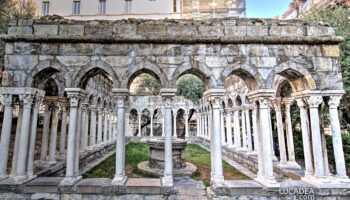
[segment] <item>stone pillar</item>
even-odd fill
[[[103,132],[103,143],[105,144],[107,143],[108,131],[108,111],[106,107],[104,110],[104,120],[103,125],[104,123],[103,128],[104,131]]]
[[[163,115],[162,124],[162,136],[165,136],[165,116]],[[166,111],[162,112],[164,113]]]
[[[239,109],[237,108],[235,108],[234,113],[234,145],[235,143],[234,147],[238,149],[242,148],[241,144],[240,129],[239,111]]]
[[[60,112],[58,103],[56,102],[54,103],[53,104],[53,110],[52,121],[50,138],[49,159],[48,164],[50,164],[51,165],[56,163],[55,155],[56,155],[57,134],[58,123],[59,113]]]
[[[153,137],[154,136],[153,129],[153,117],[154,113],[152,111],[151,113],[151,120],[150,124],[151,122],[150,132],[150,136]]]
[[[91,105],[89,106],[91,111],[90,128],[90,142],[89,146],[90,148],[88,149],[93,149],[93,147],[96,147],[96,107],[98,106],[94,105]]]
[[[203,134],[204,138],[207,138],[208,129],[207,116],[207,112],[204,113],[204,119],[203,117],[204,121],[204,125],[203,123],[204,127],[203,128],[204,132],[204,136]]]
[[[26,173],[28,178],[30,179],[34,177],[33,168],[34,158],[35,144],[36,140],[37,124],[38,119],[39,107],[43,100],[45,93],[44,91],[40,91],[35,95],[35,99],[32,114],[31,121],[31,125],[29,141],[28,154],[27,164]]]
[[[98,119],[97,134],[97,144],[99,147],[102,143],[102,119],[103,109],[104,108],[100,107],[98,109]]]
[[[87,103],[84,108],[85,110],[84,122],[83,124],[84,128],[84,132],[81,134],[84,134],[84,142],[82,144],[84,145],[82,149],[83,151],[88,149],[89,137],[89,104]]]
[[[15,177],[13,178],[15,181],[19,181],[23,180],[27,178],[26,173],[26,167],[27,155],[29,136],[30,125],[31,115],[31,111],[33,100],[33,94],[20,94],[19,97],[22,102],[23,100],[23,112],[21,124],[21,131],[19,143],[18,157]]]
[[[88,136],[86,135],[88,134],[86,128],[86,124],[88,124],[88,121],[86,119],[88,110],[88,104],[86,103],[82,103],[81,108],[81,127],[80,148],[80,152],[84,152],[85,148],[86,148],[86,144],[85,142]]]
[[[70,105],[69,122],[68,136],[67,151],[66,171],[65,178],[61,181],[60,185],[73,185],[81,179],[81,175],[80,177],[79,174],[75,173],[75,168],[77,159],[76,158],[77,154],[79,157],[79,143],[77,142],[81,141],[78,138],[80,134],[79,133],[77,125],[78,125],[78,110],[79,102],[86,93],[85,91],[79,88],[66,88],[65,91],[67,92],[67,96],[69,100]]]
[[[125,174],[125,106],[128,96],[128,89],[117,88],[113,88],[113,92],[117,105],[118,108],[117,113],[117,129],[116,150],[116,173],[114,179],[112,180],[112,184],[115,185],[124,185],[127,179],[126,175]]]
[[[11,172],[10,177],[14,177],[16,173],[17,163],[18,157],[19,145],[21,129],[22,120],[23,112],[23,105],[20,101],[19,106],[19,110],[18,114],[16,130],[15,141],[14,149],[13,153],[12,160]]]
[[[44,121],[42,138],[41,149],[40,164],[46,165],[47,163],[46,161],[47,157],[48,145],[49,135],[49,131],[51,115],[52,110],[51,106],[51,102],[44,102],[45,108],[45,110]]]
[[[222,110],[220,110],[220,124],[221,128],[220,126],[221,136],[221,144],[224,145],[226,143],[225,136],[224,119],[224,111]]]
[[[3,120],[1,136],[0,145],[0,180],[4,179],[8,177],[7,171],[8,155],[9,150],[11,133],[12,121],[12,115],[13,107],[12,98],[13,98],[12,94],[10,94],[0,93],[0,100],[1,102],[4,106],[4,116]]]
[[[252,144],[251,126],[250,121],[250,111],[248,107],[245,112],[246,122],[247,139],[247,143],[248,149],[250,152],[253,151]]]
[[[339,119],[338,110],[337,110],[340,103],[341,97],[341,95],[333,95],[335,96],[330,96],[330,99],[328,103],[329,105],[329,111],[331,127],[332,135],[333,147],[336,166],[336,173],[337,171],[336,177],[340,179],[343,182],[350,182],[348,177],[346,173],[345,163],[344,156],[341,132]]]
[[[79,163],[80,153],[80,149],[82,130],[83,125],[82,122],[82,111],[83,107],[82,98],[80,98],[77,115],[77,125],[78,123],[76,134],[75,143],[75,147],[74,164],[74,176],[77,177],[79,176]]]
[[[131,112],[127,112],[126,114],[125,112],[125,126],[124,124],[125,129],[125,133],[129,135],[127,136],[133,136],[133,134],[134,133],[130,132],[129,127],[130,113]]]
[[[64,159],[66,158],[65,151],[66,141],[67,123],[67,110],[68,102],[64,101],[61,101],[62,114],[61,123],[61,127],[60,142],[59,153],[59,157],[60,159]]]
[[[259,137],[258,130],[258,123],[259,125],[258,120],[259,118],[257,117],[258,111],[257,105],[255,103],[254,106],[252,113],[253,132],[254,142],[254,153],[257,153],[259,148],[259,141],[262,141],[257,138]]]
[[[213,145],[211,146],[215,148],[210,150],[213,151],[213,155],[211,158],[214,169],[214,170],[211,177],[211,185],[214,187],[221,186],[225,184],[223,173],[222,160],[221,139],[220,134],[221,130],[220,121],[220,103],[221,99],[226,92],[226,90],[224,89],[209,89],[211,90],[207,90],[204,94],[205,98],[209,100],[211,102],[212,108],[212,119],[211,117],[213,131],[211,132],[212,136],[212,140],[210,141]]]
[[[305,177],[313,175],[314,173],[312,161],[312,153],[310,139],[310,131],[309,127],[310,127],[308,114],[307,111],[307,105],[302,98],[298,98],[300,99],[297,99],[297,104],[300,109],[300,117],[302,133],[303,147],[304,152],[305,170]]]
[[[109,134],[107,135],[109,135],[108,139],[109,143],[112,141],[113,137],[113,130],[112,126],[113,122],[113,112],[110,108],[109,113],[109,132],[108,130]]]
[[[246,127],[245,112],[246,108],[243,108],[241,112],[242,126],[242,134],[243,146],[242,148],[245,152],[247,149],[247,140]]]
[[[173,121],[174,126],[174,130],[173,137],[176,137],[177,139],[177,112],[175,111],[173,111],[173,117],[174,123]]]
[[[296,163],[295,159],[294,144],[292,128],[292,123],[290,113],[290,107],[294,100],[292,99],[284,99],[285,110],[286,128],[287,139],[288,151],[288,165],[293,168],[300,169],[300,166]]]
[[[282,167],[287,167],[287,160],[286,153],[285,140],[283,126],[281,108],[281,98],[276,98],[273,103],[275,110],[276,114],[277,128],[278,134],[278,138],[280,154],[280,161],[279,166]]]
[[[261,129],[260,117],[260,113],[258,111],[259,108],[257,104],[255,102],[254,106],[253,115],[253,121],[255,121],[257,127],[256,128],[256,142],[257,142],[255,147],[258,154],[258,174],[257,179],[259,180],[263,180],[265,175],[264,160],[264,156],[263,147],[264,149],[263,137]],[[254,120],[255,117],[256,120]]]
[[[314,161],[315,172],[314,176],[324,181],[325,182],[327,182],[325,176],[323,158],[321,139],[320,129],[319,112],[318,108],[319,106],[323,101],[323,99],[321,95],[312,95],[306,98],[309,105],[310,117],[311,124],[312,140],[313,153]]]
[[[232,130],[231,115],[231,111],[233,110],[229,109],[226,109],[226,122],[227,138],[227,143],[228,147],[233,147],[232,138]]]
[[[189,136],[189,128],[188,119],[189,121],[188,117],[189,117],[188,113],[185,113],[184,118],[185,116],[185,138],[188,138]]]
[[[164,176],[162,179],[162,185],[165,186],[173,186],[173,177],[172,173],[173,169],[172,158],[172,131],[171,114],[172,102],[176,92],[176,89],[168,88],[162,88],[160,92],[161,92],[162,99],[164,103],[164,107],[165,111],[164,113],[165,135],[165,146],[164,151],[165,157],[164,172]]]

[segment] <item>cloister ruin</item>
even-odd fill
[[[337,108],[344,93],[340,65],[338,44],[344,39],[335,35],[334,29],[323,23],[310,21],[292,20],[230,18],[201,20],[140,20],[100,21],[77,21],[54,17],[47,17],[39,19],[10,21],[8,35],[0,35],[6,43],[5,68],[0,89],[0,99],[4,109],[0,146],[0,198],[12,198],[93,199],[98,198],[111,199],[115,197],[126,198],[177,199],[177,191],[173,184],[171,137],[179,137],[208,148],[211,154],[211,185],[208,189],[208,196],[212,199],[271,197],[291,198],[278,193],[280,188],[300,186],[314,188],[319,199],[334,197],[346,198],[349,193],[350,184],[346,172],[339,119]],[[149,185],[148,191],[129,184],[125,171],[125,145],[127,141],[134,141],[153,136],[165,137],[165,166],[164,175],[157,185]],[[100,179],[92,180],[82,179],[80,169],[89,160],[115,150],[116,154],[116,172],[113,180]],[[176,80],[186,74],[193,74],[202,80],[206,89],[198,105],[176,95]],[[230,157],[256,173],[256,178],[248,183],[223,179],[222,156]],[[142,73],[151,74],[161,85],[160,96],[129,96],[131,82]],[[295,101],[300,109],[301,125],[305,161],[303,167],[295,161],[290,105]],[[333,175],[329,169],[323,127],[320,119],[319,108],[322,103],[328,104],[336,167]],[[272,138],[272,123],[277,124],[280,159],[275,157]],[[38,121],[43,117],[43,133],[40,142],[36,138]],[[178,131],[178,110],[185,121],[185,130]],[[300,180],[285,183],[291,173],[296,175]],[[12,127],[13,117],[17,117],[17,127]],[[276,114],[276,122],[271,119],[273,109]],[[194,115],[193,126],[188,125]],[[144,120],[142,116],[147,116],[151,121]],[[286,119],[283,127],[282,114]],[[35,151],[40,145],[40,153]],[[57,134],[59,126],[61,135]]]

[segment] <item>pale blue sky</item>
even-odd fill
[[[291,0],[246,0],[247,12],[247,17],[269,18],[273,18],[274,16],[283,14],[288,8],[289,4],[293,1]]]

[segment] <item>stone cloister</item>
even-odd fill
[[[242,194],[246,197],[279,195],[278,188],[286,187],[284,176],[294,169],[301,173],[298,184],[320,189],[317,195],[322,198],[343,194],[339,188],[349,188],[349,181],[346,172],[339,119],[337,109],[344,93],[340,68],[338,43],[344,39],[335,35],[334,30],[326,24],[311,21],[291,20],[229,18],[204,20],[131,20],[109,21],[76,21],[53,17],[31,20],[13,20],[9,25],[8,34],[0,36],[6,43],[5,67],[0,92],[0,99],[4,109],[0,146],[0,195],[21,195],[27,199],[34,194],[76,195],[92,198],[97,195],[103,198],[133,194],[132,186],[127,186],[128,178],[125,173],[125,143],[130,139],[160,136],[165,138],[165,167],[159,192],[149,193],[143,195],[161,195],[165,198],[176,197],[172,172],[172,137],[180,137],[209,148],[211,155],[211,184],[208,195],[212,198],[234,197]],[[81,156],[111,147],[116,152],[115,175],[114,179],[100,185],[97,179],[94,185],[84,184],[79,170],[83,162]],[[255,165],[247,167],[257,173],[253,186],[258,192],[249,193],[236,182],[224,179],[222,158],[230,155],[234,159],[247,159]],[[181,97],[176,96],[176,81],[185,74],[192,74],[201,79],[206,89],[198,105]],[[130,96],[130,86],[134,79],[143,72],[152,75],[162,86],[159,96]],[[295,158],[292,123],[290,109],[294,101],[299,106],[304,156],[304,167],[297,163]],[[328,105],[336,168],[335,174],[330,173],[323,127],[320,118],[320,107],[323,102]],[[51,189],[41,189],[37,187],[43,175],[36,174],[37,169],[44,169],[54,165],[59,161],[63,164],[63,178],[47,177],[41,185],[49,185]],[[39,161],[35,161],[36,138],[40,114],[44,116]],[[275,157],[272,128],[276,123],[278,134],[279,158]],[[179,110],[185,121],[184,136],[177,132]],[[195,112],[196,131],[190,134],[188,122]],[[323,194],[321,188],[333,188],[335,193]],[[17,114],[17,126],[12,128],[12,120]],[[276,122],[271,119],[271,112],[275,112]],[[87,190],[92,187],[101,188],[93,192]],[[11,159],[8,152],[13,152]]]

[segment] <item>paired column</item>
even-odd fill
[[[226,122],[227,138],[227,143],[228,147],[233,147],[232,138],[232,129],[231,114],[232,110],[230,109],[226,109]]]
[[[292,128],[292,124],[290,112],[290,107],[294,100],[292,99],[284,99],[285,110],[286,128],[287,139],[288,151],[288,165],[293,168],[300,169],[300,166],[296,163],[295,158],[294,146],[294,142]]]
[[[139,112],[138,119],[138,136],[141,137],[142,137],[142,131],[141,124],[141,120],[142,112]]]
[[[287,159],[286,154],[285,139],[284,134],[282,117],[281,106],[281,98],[277,98],[273,101],[274,109],[275,107],[277,126],[278,138],[280,154],[280,161],[279,165],[282,167],[287,167]]]
[[[151,117],[150,121],[151,120],[150,124],[151,122],[150,126],[151,124],[150,128],[151,126],[150,131],[150,136],[153,137],[154,136],[153,129],[153,117],[154,113],[152,111],[150,115]]]
[[[46,159],[47,159],[47,155],[48,147],[50,125],[51,115],[52,111],[51,102],[44,102],[45,108],[45,110],[44,121],[42,138],[41,149],[40,164],[45,165],[47,164]]]
[[[116,101],[118,109],[117,112],[117,130],[116,151],[116,173],[113,180],[112,179],[112,184],[117,185],[124,185],[127,179],[126,175],[125,174],[125,104],[128,97],[128,89],[120,88],[114,88],[113,91],[114,96]]]
[[[250,111],[248,107],[245,111],[246,124],[247,138],[247,143],[248,151],[251,151],[249,152],[253,151],[252,142],[251,126],[250,121]]]
[[[234,147],[238,149],[241,149],[242,148],[241,141],[240,130],[241,132],[240,127],[240,123],[239,116],[240,110],[237,108],[235,108],[234,111]]]
[[[55,154],[56,156],[56,151],[57,135],[58,121],[60,109],[58,102],[56,102],[52,104],[53,106],[53,111],[51,128],[50,141],[49,155],[49,159],[48,164],[50,164],[51,165],[56,163]]]
[[[246,127],[245,112],[246,108],[243,107],[242,111],[241,111],[242,127],[242,133],[243,145],[242,150],[246,151],[247,149],[247,136]]]
[[[188,120],[189,116],[187,112],[186,112],[184,116],[185,120],[185,138],[188,138],[189,136],[189,127],[187,126],[189,126],[188,122],[189,118]]]
[[[174,132],[173,136],[177,138],[177,112],[175,111],[173,111],[173,116],[174,124],[173,122],[174,126]]]
[[[103,128],[104,126],[103,131],[103,143],[106,144],[108,140],[107,138],[108,136],[108,110],[106,107],[104,110],[104,120],[103,125],[104,123]]]
[[[97,135],[97,144],[99,147],[102,143],[102,125],[103,115],[102,117],[103,113],[103,109],[104,108],[100,107],[98,109],[98,121],[97,132],[98,130]]]
[[[220,111],[220,122],[221,130],[220,128],[221,134],[221,143],[223,146],[226,142],[225,137],[226,137],[225,135],[224,120],[224,113],[223,109],[221,110]]]
[[[66,157],[65,152],[66,142],[67,124],[67,118],[68,112],[67,114],[68,102],[66,101],[62,101],[60,102],[62,110],[61,125],[60,143],[59,152],[59,158],[61,159],[65,159]]]
[[[89,107],[91,111],[90,128],[90,136],[89,149],[92,150],[95,146],[96,148],[96,116],[97,106],[95,105],[90,105]]]

